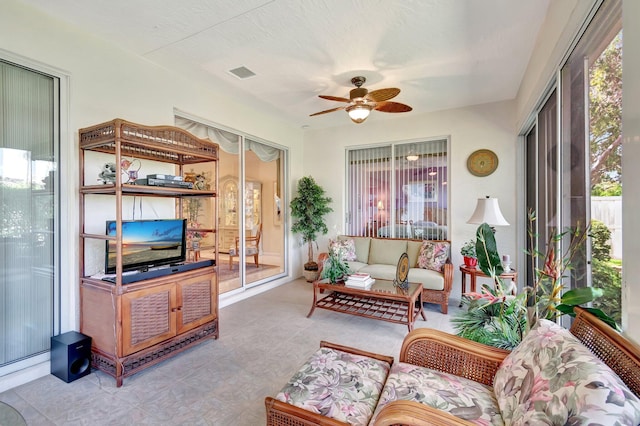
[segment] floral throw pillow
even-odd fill
[[[568,425],[638,425],[640,421],[640,401],[611,369],[585,347],[566,329],[550,321],[542,319],[525,337],[521,343],[503,361],[494,379],[494,389],[505,423],[511,425],[555,424]]]
[[[424,241],[420,249],[420,252],[418,258],[418,267],[433,270],[439,272],[443,270],[444,265],[449,257],[449,243],[447,242]]]
[[[353,239],[348,239],[344,240],[330,240],[329,249],[329,254],[335,254],[340,260],[347,261],[355,261],[357,258],[355,248],[355,243]]]

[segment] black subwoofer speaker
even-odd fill
[[[91,337],[85,335],[74,331],[70,331],[51,338],[51,373],[64,381],[68,383],[89,374],[91,370],[90,366],[91,362]]]

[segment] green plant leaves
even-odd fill
[[[576,306],[590,302],[597,298],[602,296],[603,290],[598,288],[590,287],[583,287],[570,290],[564,293],[561,298],[561,303],[567,305]]]
[[[501,262],[500,256],[498,252],[494,234],[492,229],[488,224],[484,223],[477,228],[476,235],[476,254],[478,259],[478,263],[480,268],[484,274],[495,279],[504,272]]]
[[[337,282],[349,273],[349,268],[347,263],[343,261],[333,254],[330,254],[328,258],[326,259],[322,270],[322,274],[321,278],[328,279],[333,283]]]

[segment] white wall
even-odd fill
[[[3,0],[0,9],[0,57],[10,59],[21,58],[30,63],[40,63],[49,68],[57,69],[69,78],[69,110],[62,113],[68,117],[68,134],[63,134],[61,143],[70,153],[71,158],[61,168],[63,203],[69,211],[63,216],[69,230],[62,237],[63,241],[78,242],[77,190],[78,186],[78,168],[77,129],[117,118],[150,125],[174,124],[174,108],[273,142],[289,147],[291,175],[301,175],[302,159],[302,130],[264,112],[222,97],[214,88],[202,82],[186,80],[114,46],[110,46],[88,34],[79,32],[65,24],[53,20],[13,0]],[[76,244],[71,243],[70,249],[64,253],[63,266],[70,279],[62,281],[62,331],[78,330],[78,287],[77,267],[78,261]],[[295,250],[292,259],[293,271],[301,271],[301,261]],[[7,387],[3,376],[0,380],[0,391]],[[20,380],[12,376],[11,386],[19,384]],[[41,368],[37,374],[47,370]]]
[[[555,76],[558,66],[567,52],[579,29],[585,21],[593,7],[600,0],[563,0],[550,2],[545,20],[539,34],[516,99],[516,126],[519,131],[546,92],[546,88]]]
[[[451,214],[449,237],[452,242],[453,263],[457,265],[463,263],[459,250],[462,243],[475,236],[476,226],[465,223],[475,209],[476,199],[488,195],[498,198],[501,210],[509,223],[515,223],[516,204],[515,199],[516,189],[514,176],[517,172],[514,160],[516,148],[514,102],[501,102],[424,114],[409,113],[401,118],[394,119],[392,126],[384,118],[378,119],[380,113],[374,112],[364,123],[357,125],[348,120],[345,112],[345,126],[321,130],[306,130],[304,142],[304,174],[313,176],[333,200],[334,212],[328,215],[329,234],[319,239],[320,250],[327,250],[328,238],[335,238],[336,233],[344,234],[345,205],[344,201],[346,184],[345,169],[345,149],[349,147],[444,136],[450,136],[450,175],[448,184],[450,193],[448,210]],[[470,174],[466,167],[467,157],[474,151],[482,148],[491,149],[499,157],[499,167],[494,173],[486,177],[477,177]],[[515,244],[515,227],[500,227],[496,235],[500,253],[514,255],[517,250]],[[456,267],[452,297],[460,299],[460,273]]]

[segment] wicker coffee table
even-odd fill
[[[422,304],[422,285],[415,283],[409,283],[408,289],[404,290],[394,286],[392,281],[377,279],[370,289],[364,289],[345,286],[344,282],[331,283],[326,280],[318,280],[313,283],[314,294],[312,307],[307,316],[311,316],[316,308],[320,308],[389,322],[404,324],[408,326],[409,331],[411,331],[419,313],[426,322],[426,318]],[[319,298],[320,292],[329,292],[325,297]]]

